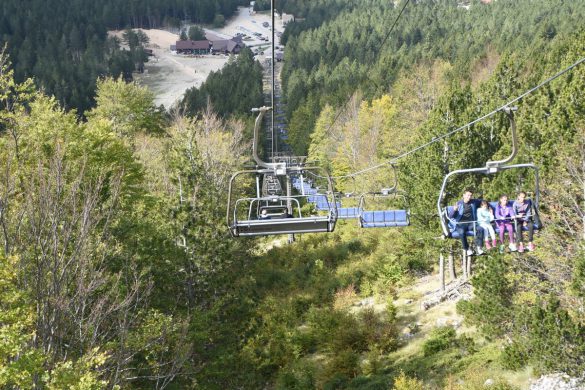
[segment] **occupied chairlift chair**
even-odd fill
[[[394,183],[392,187],[386,188],[382,188],[380,192],[366,193],[361,196],[358,208],[360,213],[359,216],[359,224],[361,228],[373,228],[396,227],[405,227],[410,225],[410,212],[407,207],[400,209],[390,209],[370,211],[366,209],[367,204],[367,200],[386,199],[399,200],[405,206],[407,206],[406,196],[398,192],[397,185],[397,175],[394,165],[391,165],[394,175]]]
[[[529,169],[534,171],[535,188],[534,189],[534,197],[531,201],[534,218],[534,229],[538,230],[542,228],[539,216],[539,200],[540,196],[539,185],[539,172],[537,166],[531,163],[506,165],[515,158],[518,150],[518,145],[516,129],[516,125],[513,112],[518,109],[515,107],[507,107],[503,110],[510,122],[512,135],[512,150],[511,155],[502,160],[494,161],[488,161],[485,167],[455,170],[447,174],[444,178],[437,203],[437,208],[444,237],[449,238],[459,239],[460,237],[456,230],[458,222],[449,217],[453,211],[453,206],[444,205],[446,194],[446,188],[450,178],[457,175],[472,174],[480,174],[487,175],[496,174],[501,171],[513,169]],[[468,230],[467,236],[475,236],[476,232],[476,221],[464,223],[473,223],[473,230]],[[496,202],[490,202],[490,207],[495,211]],[[509,204],[513,203],[512,199]]]
[[[327,174],[328,193],[331,194],[326,211],[326,215],[304,216],[298,196],[263,196],[260,192],[259,175],[270,174],[280,177],[285,177],[288,181],[292,175],[301,175],[305,172],[318,169],[318,167],[294,166],[288,166],[287,162],[278,162],[268,163],[261,160],[257,153],[259,139],[258,135],[263,116],[271,108],[263,107],[252,111],[259,111],[254,130],[253,157],[257,164],[257,169],[240,171],[233,174],[229,182],[228,199],[226,215],[226,222],[231,235],[235,237],[242,236],[258,236],[303,233],[330,232],[334,230],[337,217],[336,203],[333,198],[333,185],[331,179]],[[232,196],[235,180],[239,176],[246,174],[255,175],[257,182],[256,188],[258,197],[241,198],[232,203]],[[277,218],[275,215],[265,219],[257,219],[260,215],[254,215],[254,210],[271,209],[271,206],[282,209],[286,203],[286,213]],[[243,214],[246,209],[245,219],[239,219],[239,215]]]

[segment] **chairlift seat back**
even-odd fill
[[[362,211],[360,218],[360,224],[362,228],[389,227],[404,227],[409,225],[408,210],[385,210],[383,211]]]
[[[361,210],[359,207],[348,207],[344,208],[342,207],[338,207],[338,219],[353,219],[358,218]]]

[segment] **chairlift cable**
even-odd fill
[[[585,62],[585,56],[568,67],[548,78],[536,86],[530,89],[513,99],[503,105],[484,115],[458,128],[433,138],[429,141],[413,149],[407,151],[394,157],[391,159],[370,167],[346,175],[334,176],[330,177],[333,179],[340,179],[354,177],[380,168],[386,165],[395,163],[399,160],[409,156],[435,143],[451,136],[466,129],[479,122],[494,115],[509,106],[517,102],[558,78],[584,62]]]
[[[272,50],[271,61],[271,104],[272,109],[271,116],[272,147],[271,149],[272,155],[272,159],[274,160],[276,149],[277,148],[276,141],[274,121],[275,113],[275,19],[274,15],[275,9],[275,0],[271,0],[271,32],[272,36],[271,41]]]

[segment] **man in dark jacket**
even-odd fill
[[[466,235],[468,231],[475,232],[475,241],[477,249],[477,254],[480,255],[485,252],[481,249],[483,241],[483,229],[479,229],[475,227],[477,219],[477,210],[480,205],[480,201],[476,199],[472,199],[473,192],[468,189],[464,191],[462,199],[458,201],[449,217],[456,223],[456,230],[461,240],[463,248],[469,256],[475,254],[469,247]]]

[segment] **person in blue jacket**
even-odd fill
[[[473,192],[469,189],[466,189],[463,194],[462,199],[458,201],[449,217],[456,223],[456,230],[461,240],[463,248],[469,256],[473,255],[474,253],[469,247],[466,235],[468,231],[475,231],[475,242],[477,249],[477,254],[480,255],[484,253],[482,249],[483,237],[483,229],[476,226],[477,218],[477,210],[480,206],[480,201],[477,199],[472,199]]]

